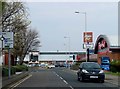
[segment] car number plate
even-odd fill
[[[90,76],[90,78],[98,78],[98,76]]]

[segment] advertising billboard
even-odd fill
[[[83,41],[84,43],[93,42],[93,32],[84,32],[83,35]]]
[[[109,52],[110,44],[108,40],[107,36],[103,35],[100,35],[97,39],[95,46],[95,54],[103,54]]]

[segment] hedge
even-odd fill
[[[79,68],[79,66],[81,62],[76,62],[75,64],[71,66],[71,69],[74,70],[78,70]]]
[[[110,71],[113,72],[120,72],[120,60],[112,60],[114,61],[110,62]]]
[[[9,67],[3,67],[2,70],[2,76],[8,76],[9,69],[7,68]],[[11,67],[11,75],[15,74],[16,70],[14,67]]]
[[[16,65],[18,66],[13,66],[16,70],[16,72],[27,71],[28,71],[28,67],[24,65]]]
[[[15,72],[17,72],[28,71],[28,67],[24,65],[15,65],[17,66],[12,66],[11,69],[11,75],[15,74]],[[8,69],[9,71],[8,66],[4,66],[2,69],[2,76],[8,76]]]

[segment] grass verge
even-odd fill
[[[111,72],[105,72],[105,74],[109,74],[117,76],[120,76],[120,72],[115,72],[117,73]]]

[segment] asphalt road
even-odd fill
[[[91,81],[83,82],[77,81],[77,76],[75,72],[69,69],[63,68],[46,69],[43,68],[40,68],[36,69],[32,69],[30,72],[30,76],[29,76],[23,80],[22,80],[19,82],[18,82],[12,86],[12,89],[30,89],[30,88],[34,89],[38,88],[39,89],[85,89],[83,88],[88,89],[97,89],[99,88],[104,89],[102,88],[109,89],[117,89],[117,86],[107,82],[103,83],[101,83],[94,81],[96,82]]]

